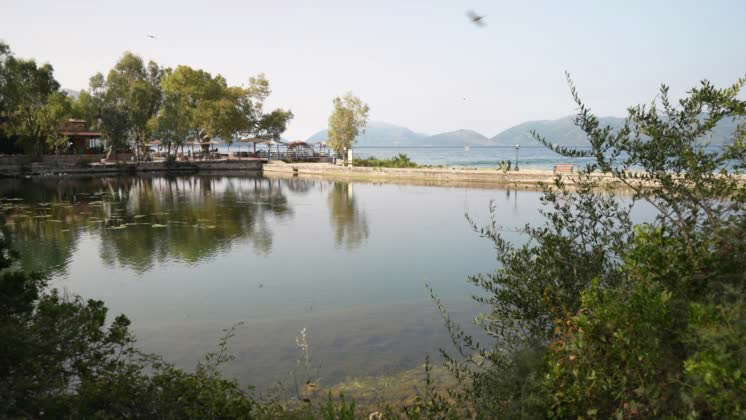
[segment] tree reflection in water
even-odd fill
[[[335,182],[332,186],[328,199],[332,226],[334,229],[335,240],[338,247],[343,245],[348,249],[353,249],[358,247],[367,240],[369,233],[365,211],[359,208],[352,188],[352,184],[341,182]]]
[[[53,273],[63,273],[82,233],[93,233],[100,237],[100,257],[107,265],[128,267],[138,272],[147,271],[157,263],[174,260],[193,264],[226,251],[237,241],[247,240],[258,255],[270,254],[272,247],[271,219],[292,217],[293,213],[284,194],[281,181],[254,177],[177,176],[173,177],[123,177],[3,182],[2,191],[5,198],[17,197],[23,201],[2,200],[2,205],[15,243],[21,254],[24,268]]]

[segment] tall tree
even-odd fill
[[[156,113],[159,107],[161,99],[160,83],[162,72],[158,65],[151,61],[146,67],[141,57],[127,51],[107,75],[106,82],[106,90],[107,102],[113,106],[121,109],[127,121],[127,135],[135,145],[135,152],[138,153],[140,149],[149,138],[148,122]]]
[[[15,58],[6,44],[0,44],[0,118],[6,135],[14,136],[20,140],[26,150],[34,154],[40,154],[47,150],[47,144],[58,144],[58,128],[69,110],[69,103],[65,94],[59,91],[60,87],[53,74],[53,67],[49,64],[39,65],[33,60]]]
[[[329,119],[329,147],[338,154],[341,155],[354,144],[356,137],[362,132],[364,132],[367,124],[369,107],[358,98],[352,95],[352,93],[348,93],[342,97],[335,97],[333,101],[334,109],[332,114]]]
[[[129,124],[126,111],[123,102],[119,96],[109,91],[104,77],[100,72],[90,78],[88,92],[82,92],[75,106],[86,118],[92,125],[102,133],[108,148],[107,159],[118,149],[125,147],[128,143],[128,134]]]
[[[197,141],[221,135],[232,134],[231,130],[226,129],[226,125],[233,124],[236,120],[236,112],[233,108],[230,100],[226,98],[227,83],[223,77],[219,75],[214,77],[206,71],[194,69],[188,66],[181,65],[172,71],[168,71],[163,80],[162,86],[164,96],[168,97],[172,105],[178,104],[179,112],[189,114],[180,121],[187,124],[184,131],[188,133],[188,138]],[[163,113],[159,118],[165,117]]]
[[[267,114],[263,114],[256,123],[255,132],[256,137],[279,140],[283,132],[286,130],[287,124],[294,116],[291,110],[276,109]]]
[[[164,106],[150,123],[157,130],[161,139],[170,142],[182,142],[186,137],[198,142],[218,137],[230,144],[239,134],[276,138],[285,130],[287,122],[293,117],[292,112],[278,109],[264,115],[263,108],[264,102],[271,92],[267,79],[261,74],[250,79],[248,88],[229,86],[221,75],[212,76],[209,72],[179,65],[175,70],[166,72],[162,82]]]
[[[164,92],[161,105],[157,113],[149,122],[149,127],[154,137],[160,140],[162,146],[166,146],[170,154],[172,147],[177,147],[183,144],[190,134],[193,126],[191,109],[186,100],[180,93]]]
[[[109,155],[114,150],[133,144],[135,153],[139,156],[140,149],[150,139],[150,128],[149,121],[158,111],[162,98],[160,84],[164,71],[153,61],[145,65],[142,58],[127,51],[105,78],[100,72],[90,79],[89,92],[82,92],[74,107],[75,113],[82,116],[103,133],[109,147]]]

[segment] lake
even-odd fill
[[[333,384],[351,377],[390,374],[422,364],[427,353],[436,356],[440,347],[449,347],[450,339],[424,285],[429,282],[459,320],[467,323],[480,309],[470,301],[471,294],[480,292],[465,282],[468,275],[495,270],[496,263],[491,243],[479,238],[464,219],[465,212],[486,222],[489,202],[495,200],[497,215],[510,238],[520,239],[511,229],[529,222],[539,222],[539,192],[524,190],[467,188],[340,182],[254,175],[210,175],[54,178],[30,180],[0,180],[1,206],[24,267],[49,273],[52,285],[84,297],[104,300],[113,316],[124,312],[131,320],[142,350],[158,352],[181,367],[192,367],[204,352],[214,350],[223,330],[243,320],[229,346],[238,358],[226,367],[226,373],[263,390],[278,382],[288,382],[300,354],[294,339],[303,327],[308,330],[312,359],[324,384]]]

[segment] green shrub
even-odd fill
[[[743,290],[732,290],[728,293],[732,302],[722,303],[692,303],[690,314],[690,329],[686,339],[687,344],[694,351],[684,363],[685,380],[688,388],[687,399],[691,406],[692,412],[717,418],[746,418],[746,303]]]
[[[681,411],[679,402],[680,360],[677,356],[676,323],[671,293],[658,284],[641,279],[630,286],[607,289],[597,284],[582,293],[582,303],[580,311],[557,325],[557,334],[551,345],[547,360],[549,369],[545,383],[552,396],[551,415],[558,417],[578,417],[601,418],[656,417]]]
[[[360,159],[353,159],[353,166],[370,167],[400,168],[416,168],[420,166],[411,160],[406,154],[398,154],[398,156],[387,159],[380,159],[371,157]]]

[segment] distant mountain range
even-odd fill
[[[473,130],[463,129],[458,130],[434,135],[421,139],[419,145],[424,146],[441,146],[445,147],[450,146],[458,146],[462,147],[466,145],[485,146],[493,145],[491,139]]]
[[[383,147],[406,146],[451,146],[462,147],[466,145],[492,145],[490,139],[476,131],[464,129],[430,136],[415,132],[407,128],[383,122],[370,121],[365,132],[357,138],[356,146],[379,146]],[[310,137],[307,141],[311,142],[326,141],[328,137],[328,130],[321,130]]]
[[[579,146],[585,146],[589,144],[585,135],[579,128],[574,125],[575,116],[570,116],[554,120],[543,120],[526,122],[507,129],[490,138],[483,135],[473,130],[464,129],[432,135],[421,134],[404,127],[382,122],[369,121],[366,132],[357,139],[357,146],[399,147],[404,146],[463,147],[468,145],[473,146],[511,146],[517,144],[521,146],[537,146],[541,145],[530,134],[532,130],[543,136],[551,142],[558,145]],[[722,121],[712,132],[708,141],[714,145],[724,144],[729,141],[736,128],[736,120],[731,119]],[[624,122],[624,118],[612,117],[599,117],[600,125],[608,125],[616,129],[620,128]],[[327,137],[327,130],[322,130],[310,137],[309,142],[325,141]]]
[[[589,143],[584,133],[574,124],[575,120],[575,116],[569,116],[555,120],[547,120],[531,121],[520,124],[505,130],[490,139],[494,145],[503,145],[508,146],[517,144],[521,146],[539,146],[540,144],[530,135],[533,130],[554,144],[570,146],[587,146]],[[608,125],[616,129],[622,127],[624,123],[624,119],[615,117],[600,117],[599,120],[602,125]]]
[[[383,122],[370,121],[365,132],[357,138],[356,146],[382,146],[386,147],[395,146],[409,146],[415,144],[417,141],[427,137],[427,135],[415,132],[407,128]],[[328,137],[328,130],[325,129],[318,132],[309,138],[307,141],[312,142],[326,141]]]

